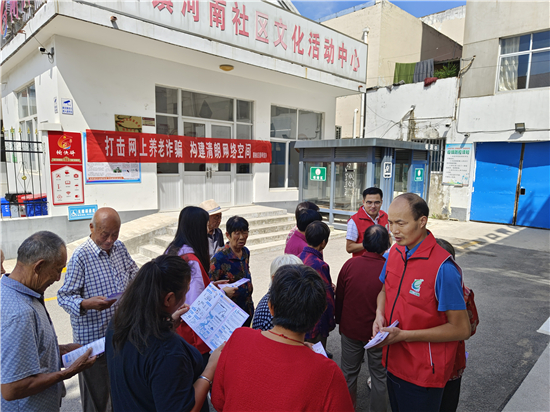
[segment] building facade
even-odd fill
[[[82,135],[82,201],[76,205],[112,206],[127,220],[158,211],[174,210],[212,198],[222,205],[266,204],[286,206],[298,201],[298,155],[293,145],[299,140],[330,139],[335,137],[335,101],[338,96],[358,93],[365,81],[367,47],[364,43],[299,16],[290,3],[202,1],[89,2],[51,0],[47,2],[2,2],[3,7],[17,3],[20,19],[9,8],[3,30],[6,35],[2,51],[2,115],[6,161],[2,163],[2,192],[38,194],[46,199],[47,215],[21,218],[29,209],[21,206],[2,218],[2,238],[11,240],[4,249],[9,257],[29,231],[53,228],[68,241],[86,235],[88,221],[68,221],[70,205],[54,203],[56,192],[48,134],[74,132]],[[118,165],[88,162],[86,130],[92,130],[223,139],[268,141],[271,145],[273,163],[140,163],[133,169]],[[13,233],[22,233],[21,240]]]

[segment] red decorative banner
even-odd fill
[[[271,163],[271,146],[270,141],[235,139],[203,138],[196,137],[169,135],[137,133],[106,131],[86,130],[87,158],[89,162],[112,162],[149,163]]]

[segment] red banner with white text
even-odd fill
[[[105,162],[114,163],[119,162],[142,163],[271,163],[271,145],[269,141],[236,139],[224,139],[155,134],[90,130],[86,132],[87,162]]]

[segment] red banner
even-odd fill
[[[271,163],[271,146],[270,141],[235,139],[204,138],[184,136],[124,132],[87,130],[86,134],[87,156],[88,162],[170,163]]]

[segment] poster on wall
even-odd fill
[[[142,118],[138,116],[120,115],[115,115],[115,130],[121,132],[125,132],[142,133]]]
[[[455,186],[469,186],[469,177],[471,158],[472,144],[447,144],[445,151],[445,159],[443,175],[443,184]]]
[[[86,184],[105,183],[141,183],[141,166],[139,162],[104,162],[90,161],[90,151],[86,148],[85,153],[86,160],[85,169],[85,177]],[[88,149],[87,139],[88,137],[87,133],[84,133],[84,145]]]
[[[79,204],[84,203],[83,176],[83,158],[82,141],[80,133],[70,133],[49,131],[48,134],[49,156],[53,197],[52,202],[54,206],[60,205]]]

